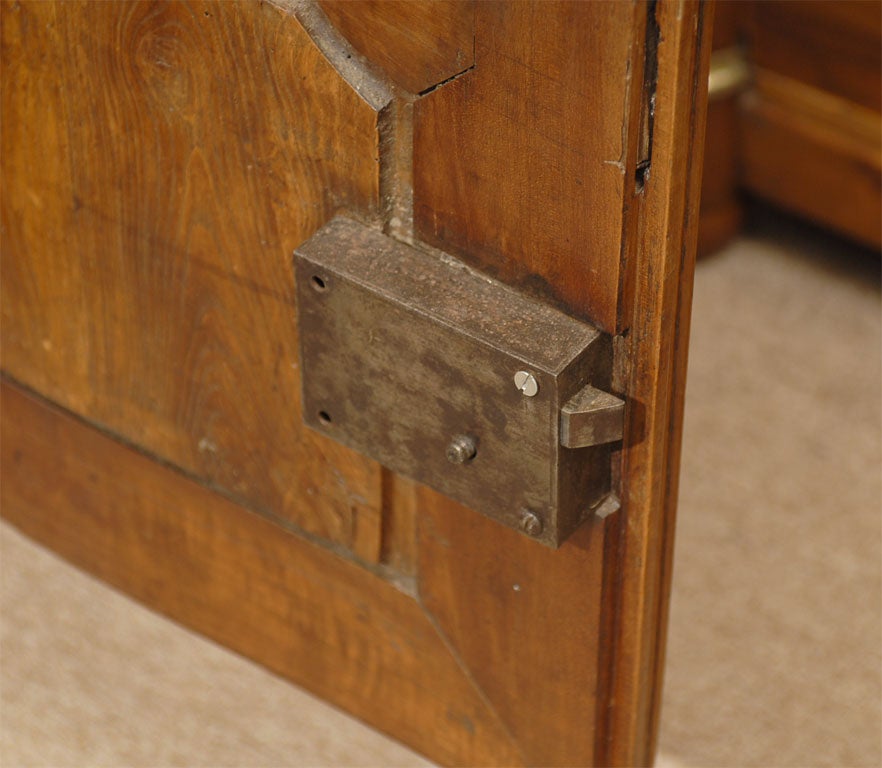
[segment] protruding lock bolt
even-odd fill
[[[524,396],[531,397],[535,396],[539,390],[538,382],[534,375],[527,371],[521,370],[514,373],[514,382],[516,387]]]
[[[541,535],[543,528],[543,524],[540,518],[534,513],[526,509],[521,512],[520,526],[522,531],[527,534],[535,537]]]
[[[475,457],[477,451],[474,439],[466,435],[457,435],[452,440],[447,449],[447,458],[451,463],[458,464],[464,464],[471,460]]]

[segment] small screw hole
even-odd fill
[[[324,425],[330,425],[332,422],[331,416],[325,411],[320,411],[318,414],[319,421]]]
[[[314,275],[311,280],[313,288],[317,291],[321,292],[327,290],[327,285],[325,280],[321,277],[317,275]]]

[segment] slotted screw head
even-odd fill
[[[454,437],[447,449],[447,458],[451,463],[458,464],[463,464],[474,458],[476,454],[476,448],[475,441],[470,437],[466,435],[459,435]]]
[[[520,525],[522,530],[529,535],[534,537],[540,535],[543,529],[543,524],[540,518],[534,513],[528,510],[523,510],[521,516]]]
[[[538,382],[533,374],[527,371],[519,370],[514,375],[514,382],[517,389],[524,395],[528,397],[533,397],[538,393],[539,387]]]

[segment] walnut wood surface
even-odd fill
[[[607,522],[615,531],[607,550],[605,607],[614,638],[609,661],[601,667],[611,671],[608,718],[601,729],[607,748],[597,763],[616,765],[645,764],[653,760],[660,707],[676,512],[683,413],[702,164],[701,149],[704,145],[707,76],[710,57],[713,5],[659,3],[656,9],[659,38],[652,173],[636,203],[634,236],[625,243],[627,261],[634,273],[622,298],[622,314],[628,324],[622,348],[621,383],[632,405],[626,412],[625,441],[621,467],[624,515],[613,515]]]
[[[709,24],[705,7],[685,0],[657,3],[479,3],[474,8],[475,67],[416,100],[375,76],[382,63],[362,61],[315,4],[4,5],[3,114],[4,168],[3,369],[28,387],[189,474],[189,479],[5,384],[4,439],[3,513],[30,534],[147,603],[298,681],[442,762],[459,764],[630,765],[651,762],[658,712],[703,125]],[[352,214],[395,236],[443,248],[616,334],[616,389],[628,402],[625,441],[613,464],[624,507],[609,518],[587,524],[559,552],[550,551],[301,429],[288,253],[336,211]],[[267,521],[289,522],[365,562],[381,559],[381,572],[417,597]],[[50,466],[58,482],[41,482]]]
[[[341,206],[368,213],[378,208],[378,113],[344,82],[292,17],[267,4],[36,3],[3,5],[3,116],[3,132],[2,366],[15,379],[251,506],[350,549],[369,562],[380,557],[380,472],[376,464],[304,429],[299,414],[299,382],[290,252]]]
[[[69,560],[176,620],[294,680],[321,696],[340,702],[365,721],[389,731],[442,762],[476,765],[520,763],[508,737],[413,599],[359,567],[297,537],[134,450],[123,445],[2,380],[2,507],[4,517]]]
[[[320,6],[331,22],[354,48],[372,64],[379,67],[394,83],[416,95],[463,72],[474,64],[474,0],[343,0],[320,0]]]
[[[454,252],[500,278],[581,313],[608,330],[615,330],[624,201],[637,138],[633,123],[634,99],[639,97],[642,66],[635,38],[643,36],[642,7],[631,3],[515,3],[483,2],[476,5],[476,69],[418,101],[415,107],[414,162],[414,214],[417,234],[432,244]],[[585,290],[588,274],[593,286]]]
[[[509,529],[503,529],[430,491],[420,489],[419,590],[425,606],[458,653],[518,745],[527,765],[568,766],[589,764],[595,749],[597,702],[597,667],[601,602],[603,525],[586,524],[558,550],[539,552],[528,539]]]
[[[626,506],[604,524],[596,521],[547,561],[504,532],[495,532],[430,492],[421,490],[419,590],[442,629],[460,653],[531,763],[582,764],[590,748],[598,765],[642,764],[651,761],[664,656],[663,625],[666,616],[682,400],[694,250],[704,122],[702,93],[709,55],[710,22],[702,5],[662,2],[649,20],[643,4],[483,4],[478,5],[476,69],[416,104],[414,185],[416,229],[429,241],[587,315],[621,334],[620,387],[629,400],[628,438],[620,458]],[[643,88],[654,88],[656,106],[650,173],[637,185]],[[657,83],[642,82],[646,39],[658,44]],[[598,56],[557,58],[554,52],[585,47]],[[598,649],[597,659],[589,664],[576,648]],[[446,168],[440,159],[456,155],[462,161]],[[542,705],[525,709],[525,694]],[[591,114],[590,132],[578,119]],[[603,76],[590,70],[603,62]]]

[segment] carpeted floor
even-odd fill
[[[882,762],[882,327],[879,258],[791,225],[767,221],[727,250],[701,263],[697,276],[668,661],[661,734],[662,764],[686,766],[881,766]],[[158,617],[76,571],[5,526],[0,526],[0,764],[4,766],[428,766],[411,752],[247,662]]]
[[[882,334],[879,257],[847,247],[817,233],[765,221],[754,234],[700,265],[696,280],[666,680],[660,744],[661,752],[689,766],[882,766]]]

